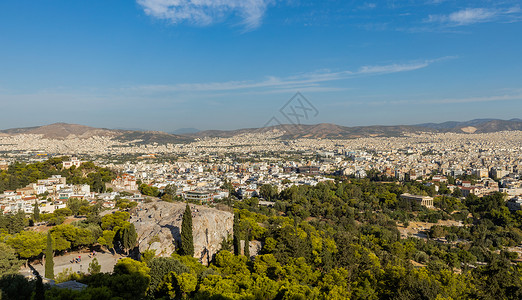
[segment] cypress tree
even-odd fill
[[[137,239],[137,233],[134,224],[130,223],[131,224],[127,224],[119,229],[116,234],[116,238],[120,245],[123,251],[124,250],[128,255],[128,250],[132,249],[136,245]]]
[[[34,208],[33,213],[33,218],[35,222],[38,222],[40,219],[40,214],[39,205],[37,200],[35,200]]]
[[[239,230],[240,232],[239,225],[239,218],[238,214],[234,213],[233,228],[233,242],[234,254],[236,255],[240,255],[240,235]]]
[[[45,277],[49,279],[54,279],[54,267],[53,254],[52,239],[50,231],[48,231],[47,238],[47,246],[45,252]]]
[[[193,237],[192,218],[192,214],[188,203],[187,203],[185,211],[183,215],[182,221],[181,232],[181,242],[180,253],[181,255],[194,256],[194,246]]]
[[[244,249],[244,256],[246,256],[249,260],[250,258],[250,252],[249,245],[250,237],[250,233],[251,232],[247,231],[245,240]]]

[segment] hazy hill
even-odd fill
[[[95,136],[109,137],[115,139],[127,141],[138,140],[142,140],[142,143],[184,143],[192,141],[193,139],[189,137],[170,134],[164,132],[152,131],[141,131],[123,130],[100,128],[96,128],[83,125],[62,123],[55,123],[53,124],[34,127],[18,128],[3,130],[0,133],[9,135],[28,134],[38,134],[50,139],[68,139],[73,138],[86,139]]]
[[[234,130],[215,130],[199,131],[193,128],[186,128],[178,132],[188,132],[184,134],[174,134],[158,131],[145,131],[98,128],[75,124],[59,123],[43,126],[9,129],[0,131],[0,136],[6,135],[29,134],[40,134],[49,139],[65,139],[76,138],[85,139],[94,136],[103,136],[125,141],[132,141],[139,140],[143,143],[156,143],[160,144],[171,143],[183,143],[192,142],[195,138],[210,137],[231,137],[242,134],[251,133],[282,132],[282,139],[309,138],[347,139],[365,137],[396,137],[411,133],[429,132],[484,133],[503,131],[522,130],[522,119],[505,120],[491,119],[478,119],[464,122],[451,121],[442,123],[429,123],[414,125],[376,126],[367,126],[349,127],[326,123],[311,125],[295,125],[289,124],[258,128],[249,128]]]
[[[442,132],[454,132],[481,133],[486,133],[502,131],[522,130],[522,120],[520,119],[503,120],[495,119],[476,119],[468,121],[462,122],[457,122],[453,121],[441,123],[428,123],[416,125],[417,126],[430,128],[438,130]]]
[[[283,138],[291,139],[294,138],[325,138],[340,139],[347,138],[372,137],[400,136],[406,133],[419,132],[435,132],[436,130],[429,128],[423,128],[416,126],[371,126],[349,127],[326,123],[312,125],[294,125],[290,124],[273,126],[261,128],[242,129],[229,131],[222,131],[216,130],[202,131],[192,135],[199,137],[231,137],[239,134],[278,131],[284,132]]]

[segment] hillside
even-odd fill
[[[243,134],[278,132],[282,133],[281,139],[312,138],[349,139],[365,137],[400,137],[406,134],[426,132],[439,133],[451,132],[460,133],[488,133],[502,131],[522,130],[522,119],[505,120],[491,119],[476,119],[464,122],[451,121],[440,123],[427,123],[415,125],[405,125],[383,126],[379,125],[350,127],[327,123],[311,125],[295,125],[289,124],[258,128],[248,128],[233,130],[210,130],[195,132],[195,130],[186,130],[184,134],[175,134],[158,131],[147,131],[131,130],[96,128],[83,125],[62,123],[58,123],[42,126],[0,130],[0,136],[27,134],[37,134],[49,139],[85,139],[95,136],[108,137],[116,140],[127,141],[132,141],[145,144],[154,143],[163,144],[170,143],[175,144],[192,142],[196,138],[215,137],[228,138]]]
[[[196,137],[231,137],[239,134],[252,133],[259,133],[277,131],[284,132],[283,138],[287,139],[304,138],[320,138],[343,139],[347,139],[365,137],[380,137],[401,136],[406,133],[419,132],[435,132],[436,130],[429,128],[424,128],[416,126],[369,126],[349,127],[326,123],[312,125],[301,125],[297,126],[289,124],[285,125],[280,125],[261,128],[242,129],[229,131],[209,130],[211,131],[202,131],[192,135]]]
[[[170,143],[184,143],[192,141],[192,138],[186,136],[182,136],[155,131],[142,131],[124,130],[100,128],[96,128],[78,124],[58,123],[34,127],[8,129],[0,131],[0,135],[8,135],[31,134],[41,135],[45,138],[52,139],[71,139],[75,138],[82,139],[86,139],[94,136],[107,137],[124,141],[133,141],[140,140],[140,143],[157,143],[161,144]]]

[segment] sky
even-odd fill
[[[331,123],[348,126],[412,124],[431,122],[462,121],[478,118],[522,119],[522,2],[509,0],[492,1],[412,0],[367,1],[329,0],[320,1],[292,0],[2,0],[0,6],[0,129],[34,126],[62,122],[109,128],[136,128],[169,132],[179,128],[231,129],[290,123],[316,124]]]

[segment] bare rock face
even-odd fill
[[[133,214],[130,221],[134,224],[138,235],[139,248],[140,252],[150,249],[155,249],[158,256],[169,256],[175,251],[181,240],[180,231],[181,230],[182,218],[186,205],[185,203],[170,203],[162,201],[147,203],[139,206],[136,214]],[[204,206],[190,204],[193,218],[193,233],[195,253],[194,257],[198,258],[202,263],[207,264],[212,257],[220,248],[220,243],[233,234],[233,213],[222,211]]]

